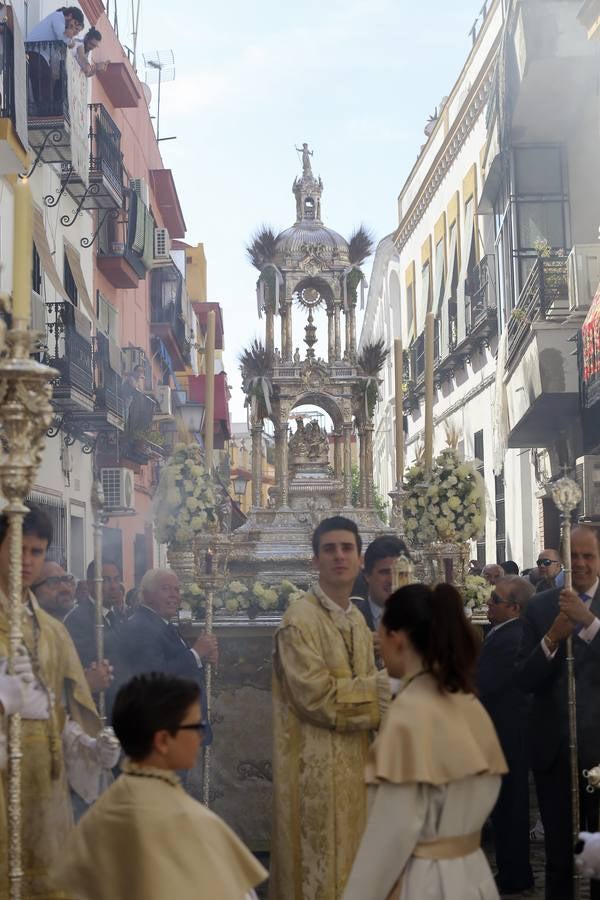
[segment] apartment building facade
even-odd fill
[[[485,4],[473,34],[473,44],[460,76],[427,125],[426,142],[399,196],[399,227],[378,245],[360,343],[382,336],[388,345],[401,334],[405,353],[405,427],[408,465],[415,457],[424,429],[424,324],[427,311],[436,313],[434,437],[436,452],[444,446],[447,426],[458,431],[463,456],[475,460],[486,485],[486,532],[473,552],[481,562],[514,558],[523,566],[532,564],[541,546],[558,546],[558,520],[547,495],[547,482],[582,453],[577,361],[573,343],[594,294],[598,277],[597,211],[599,207],[597,172],[598,107],[594,100],[593,54],[572,2],[522,2]],[[386,371],[376,418],[375,446],[376,478],[383,493],[393,489],[394,382],[391,360]]]

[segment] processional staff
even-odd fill
[[[0,336],[0,349],[6,353],[0,361],[0,426],[3,434],[0,449],[0,491],[7,501],[5,512],[8,519],[9,569],[8,573],[9,635],[8,675],[14,674],[16,660],[23,642],[22,616],[23,612],[22,560],[23,538],[23,520],[28,511],[24,501],[34,481],[41,459],[46,432],[52,421],[51,392],[50,380],[58,376],[58,372],[31,359],[36,337],[29,327],[31,286],[33,205],[27,177],[17,177],[14,187],[14,247],[13,260],[12,327],[7,333],[3,324]],[[8,840],[9,892],[10,900],[21,900],[23,875],[22,862],[22,802],[21,785],[22,738],[20,713],[8,716]]]
[[[207,334],[205,348],[205,409],[204,432],[205,463],[207,472],[212,473],[213,469],[214,443],[214,406],[215,384],[215,350],[216,316],[214,310],[209,310],[207,318]],[[213,566],[212,549],[206,550],[205,563],[206,587],[206,634],[211,635],[213,631],[214,593],[212,570]],[[206,746],[204,750],[203,783],[202,793],[203,803],[208,806],[210,801],[210,775],[211,759],[210,746]],[[209,718],[212,704],[212,664],[208,663],[206,667],[205,679],[206,695],[206,707]]]
[[[573,643],[573,635],[569,634],[566,642],[568,720],[569,748],[571,785],[571,806],[573,846],[579,841],[580,821],[579,772],[577,728],[575,665]],[[570,537],[572,512],[580,502],[582,494],[578,484],[567,477],[562,477],[550,487],[553,502],[561,513],[561,539],[565,578],[565,589],[569,591],[573,590],[572,579],[571,543]],[[580,895],[581,879],[578,870],[574,866],[573,883],[573,899],[579,900]]]
[[[102,483],[99,477],[94,477],[91,500],[93,516],[94,554],[95,613],[95,639],[96,659],[99,670],[103,665],[104,659],[104,620],[102,560],[103,548],[104,498]],[[99,691],[97,705],[100,718],[103,728],[106,722],[106,712],[105,691]]]

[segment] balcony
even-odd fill
[[[493,281],[494,263],[494,257],[486,254],[468,275],[465,284],[465,319],[466,339],[471,347],[475,347],[477,343],[486,341],[497,331],[497,313]]]
[[[186,336],[186,326],[183,318],[182,301],[183,280],[180,271],[172,264],[153,271],[151,275],[151,333],[162,340],[177,370],[184,369],[190,360],[190,346]]]
[[[89,132],[89,167],[85,173],[78,173],[72,165],[63,165],[61,180],[62,188],[78,203],[78,211],[82,209],[95,209],[102,210],[121,209],[123,202],[123,169],[120,131],[101,103],[88,104]]]
[[[73,168],[78,175],[84,177],[87,169],[87,122],[76,113],[87,105],[87,80],[66,44],[62,41],[48,42],[26,42],[28,98],[28,128],[29,142],[36,155],[36,162],[61,163]],[[79,68],[79,76],[74,70]],[[69,84],[72,89],[69,97]]]
[[[94,386],[92,356],[92,344],[90,336],[90,321],[68,301],[46,303],[47,346],[43,362],[59,371],[59,377],[53,384],[53,405],[64,414],[88,413],[94,410]]]
[[[577,359],[572,341],[579,327],[571,315],[568,279],[568,261],[566,257],[539,257],[535,261],[507,326],[507,360],[505,380],[507,387],[510,432],[508,447],[516,448],[551,447],[558,437],[558,423],[563,430],[575,426],[579,411],[579,384]]]
[[[10,6],[5,6],[0,14],[4,19],[0,24],[0,176],[20,171],[27,164],[27,150],[28,144],[26,116],[24,112],[25,104],[25,84],[21,84],[14,74],[24,69],[24,49],[13,10]]]
[[[98,333],[93,340],[96,382],[96,393],[95,410],[102,418],[104,423],[123,430],[125,421],[124,403],[122,393],[121,358],[120,348],[113,344],[105,335]]]
[[[120,458],[133,463],[134,467],[147,464],[153,458],[165,458],[164,439],[153,421],[155,416],[159,411],[159,406],[153,398],[138,389],[128,380],[123,386],[123,390],[125,413],[125,431],[120,447]]]
[[[146,268],[139,254],[135,252],[132,246],[132,241],[135,236],[135,229],[130,227],[132,192],[127,190],[127,209],[125,215],[108,215],[101,224],[98,235],[97,254],[97,268],[112,286],[118,289],[137,289],[140,279],[146,278]]]

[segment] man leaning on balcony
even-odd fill
[[[84,19],[82,11],[76,6],[60,8],[43,19],[30,31],[27,37],[27,43],[35,43],[39,45],[36,50],[28,48],[28,55],[29,77],[34,98],[37,102],[48,103],[52,96],[52,77],[49,44],[55,42],[63,42],[71,46],[74,38],[83,29]]]

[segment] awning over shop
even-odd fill
[[[582,398],[584,406],[590,407],[600,401],[600,288],[599,286],[581,330],[582,368]]]

